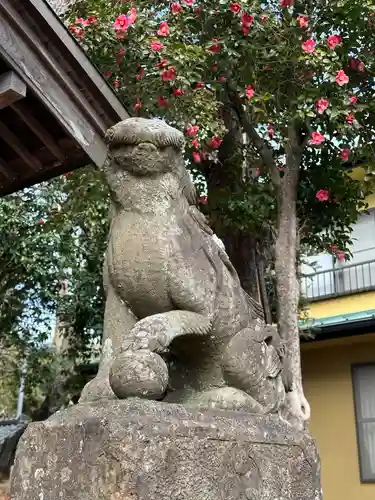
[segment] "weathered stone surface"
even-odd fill
[[[119,123],[108,130],[106,136],[110,153],[104,167],[112,198],[113,214],[104,268],[104,282],[106,294],[102,359],[98,376],[85,387],[81,398],[82,402],[114,397],[123,398],[136,396],[183,403],[188,401],[199,406],[219,406],[223,409],[243,409],[265,413],[281,411],[285,396],[282,380],[283,354],[276,327],[267,327],[255,319],[252,303],[241,286],[238,276],[225,251],[198,209],[195,189],[186,168],[182,153],[184,142],[183,134],[160,120],[132,118]]]
[[[137,399],[129,399],[124,401],[109,401],[79,405],[56,414],[47,421],[30,425],[20,443],[11,480],[11,500],[317,500],[321,499],[319,483],[319,465],[314,444],[309,434],[297,431],[274,415],[257,415],[239,412],[211,411],[204,412],[184,406]]]

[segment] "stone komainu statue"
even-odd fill
[[[282,353],[276,328],[265,325],[254,317],[251,301],[240,285],[238,276],[223,248],[206,223],[205,218],[196,207],[196,194],[182,157],[184,135],[159,120],[132,118],[115,125],[107,133],[109,155],[104,168],[111,191],[113,215],[104,267],[106,302],[102,359],[97,377],[84,388],[81,401],[93,400],[105,397],[138,397],[227,409],[239,409],[264,413],[277,411],[284,401],[285,393],[281,378]]]

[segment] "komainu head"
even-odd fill
[[[182,133],[166,124],[164,121],[158,119],[130,118],[115,125],[108,130],[105,137],[111,154],[119,167],[135,175],[150,175],[167,172],[178,169],[181,161],[181,156],[184,145],[184,138]]]

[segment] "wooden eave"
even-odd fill
[[[101,167],[106,155],[106,146],[103,139],[105,131],[111,126],[129,115],[107,83],[49,6],[44,0],[0,0],[0,195],[4,195],[91,163]]]

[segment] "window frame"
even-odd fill
[[[361,430],[361,424],[364,422],[375,422],[375,415],[373,418],[367,419],[360,418],[360,402],[359,398],[360,394],[358,377],[357,374],[360,368],[371,366],[375,367],[375,361],[371,362],[361,363],[356,363],[351,365],[351,372],[353,395],[353,399],[355,419],[356,430],[357,452],[358,456],[359,468],[360,482],[363,484],[375,484],[375,472],[371,478],[366,478],[364,474],[364,466],[362,458],[362,451],[364,446],[364,442]]]

